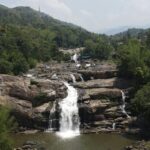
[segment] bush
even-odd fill
[[[135,115],[141,115],[150,122],[150,83],[149,83],[144,86],[143,87],[143,88],[138,91],[135,96],[133,100],[132,98],[131,104],[132,102],[132,110]]]
[[[3,150],[12,150],[12,142],[8,134],[13,128],[14,126],[13,127],[14,123],[14,120],[10,117],[9,112],[6,108],[4,108],[0,107],[0,149]]]
[[[21,57],[13,63],[13,72],[15,75],[19,75],[18,74],[27,72],[29,68],[29,66],[26,60],[24,59],[26,58]]]
[[[12,69],[12,67],[11,63],[6,60],[2,59],[1,61],[0,59],[0,73],[6,74],[11,73]]]
[[[37,63],[37,60],[32,58],[30,58],[29,57],[28,62],[30,68],[35,68]]]
[[[147,56],[149,51],[141,48],[141,44],[136,40],[129,40],[127,44],[123,45],[120,49],[118,53],[119,53],[119,71],[121,76],[129,78],[135,79],[135,81],[139,84],[144,84],[149,80],[150,74],[150,69],[148,65]]]

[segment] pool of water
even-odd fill
[[[73,138],[68,139],[64,139],[58,136],[56,135],[58,134],[48,133],[37,133],[35,134],[27,134],[29,135],[23,134],[18,134],[10,135],[13,137],[14,141],[16,147],[20,146],[26,141],[36,141],[43,144],[48,150],[123,150],[125,146],[129,145],[136,141],[136,139],[130,136],[123,135],[117,134],[92,134],[80,135]]]

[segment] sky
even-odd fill
[[[150,0],[0,0],[0,3],[9,7],[22,6],[29,6],[37,10],[38,10],[40,5],[40,7],[41,11],[46,13],[53,17],[63,21],[69,22],[80,26],[90,31],[95,32],[104,33],[109,30],[114,29],[125,27],[137,27],[141,28],[146,27],[150,27]]]

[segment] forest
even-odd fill
[[[65,54],[59,51],[59,48],[63,48],[67,49],[79,47],[85,47],[84,51],[81,54],[81,56],[90,56],[91,59],[96,59],[102,61],[111,61],[118,65],[119,72],[119,76],[128,79],[132,79],[134,82],[134,86],[135,88],[132,95],[131,103],[131,107],[132,113],[136,116],[143,117],[148,125],[150,125],[150,65],[150,29],[130,29],[125,32],[111,36],[100,34],[92,33],[78,26],[68,23],[57,20],[39,11],[36,11],[28,7],[24,7],[8,8],[0,4],[0,73],[3,74],[19,75],[27,72],[30,68],[34,68],[37,63],[50,61],[55,60],[59,62],[64,61],[70,60],[70,55]],[[3,120],[0,123],[0,139],[2,136],[4,140],[0,142],[0,147],[4,146],[9,150],[10,148],[9,143],[12,143],[7,140],[7,134],[9,126],[13,121],[7,122],[9,117],[8,113],[5,109],[1,109],[0,114],[0,120]],[[8,116],[5,119],[4,116]],[[6,126],[2,125],[6,124]]]

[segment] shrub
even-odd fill
[[[0,108],[0,149],[3,150],[12,150],[12,142],[10,138],[8,133],[13,129],[14,125],[14,121],[12,117],[10,117],[9,112],[9,110],[5,108],[1,107]]]
[[[132,102],[132,109],[134,114],[137,115],[141,115],[150,122],[150,83],[149,83],[144,86],[143,87],[143,88],[138,91],[135,96],[133,100],[132,98],[131,104]]]

